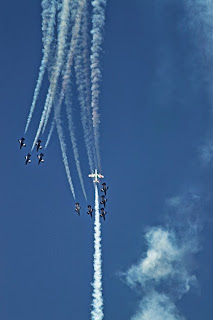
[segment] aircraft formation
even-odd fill
[[[22,147],[26,147],[25,138],[22,137],[22,138],[18,140],[18,141],[20,145],[20,149],[22,149]],[[25,165],[28,165],[26,164],[31,163],[31,155],[29,152],[26,156],[25,154]],[[38,166],[41,162],[43,163],[44,161],[43,156],[44,158],[44,154],[43,153],[39,153],[41,154],[37,155],[38,161]],[[38,152],[41,148],[42,150],[41,142],[40,138],[36,143],[37,149],[36,147],[37,151]]]
[[[101,199],[100,204],[104,205],[103,206],[100,210],[100,218],[101,216],[104,220],[105,222],[105,216],[107,213],[105,210],[107,200],[106,197],[105,199],[108,188],[108,187],[105,182],[103,184],[102,182],[102,187],[101,192],[105,193],[103,194],[105,195],[101,195]],[[103,178],[105,177],[101,174],[97,172],[97,169],[95,169],[95,172],[91,174],[89,174],[89,177],[94,178],[93,182],[97,184],[100,181],[97,179]],[[20,149],[22,149],[22,147],[26,147],[25,138],[22,137],[22,138],[18,140],[18,141],[20,145]],[[25,154],[25,165],[27,165],[29,163],[31,163],[31,155],[29,152],[26,156]],[[44,154],[42,153],[41,153],[37,155],[38,161],[38,166],[41,162],[43,163],[44,161],[43,156],[44,158]],[[75,203],[75,210],[78,214],[80,217],[80,210],[81,208],[79,202]],[[36,143],[36,145],[37,153],[41,148],[42,150],[41,142],[40,138]],[[92,214],[94,210],[91,206],[92,205],[88,205],[88,209],[87,214],[91,216],[92,219]]]
[[[102,187],[101,192],[105,193],[101,197],[100,205],[101,203],[104,207],[100,209],[100,218],[101,216],[104,220],[105,222],[105,215],[108,213],[105,211],[106,201],[107,203],[106,195],[108,188],[109,187],[105,184],[107,183],[102,183]],[[95,183],[99,183],[99,180],[97,179],[104,178],[104,176],[98,173],[96,168],[95,173],[90,174],[89,177],[94,178],[93,182]],[[75,212],[77,212],[80,217],[80,210],[81,208],[79,202],[75,203]],[[91,216],[92,219],[92,214],[94,210],[91,206],[92,205],[88,205],[88,209],[87,214]]]

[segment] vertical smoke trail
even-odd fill
[[[50,50],[54,35],[54,28],[56,12],[56,4],[55,0],[51,0],[50,8],[46,9],[47,3],[48,1],[43,1],[44,10],[42,26],[42,31],[44,32],[43,41],[44,43],[43,56],[39,70],[39,75],[37,81],[36,87],[34,92],[33,99],[29,114],[27,120],[27,121],[25,129],[25,133],[26,133],[30,124],[39,94],[45,72],[49,58]]]
[[[49,88],[44,107],[38,129],[33,144],[32,149],[33,149],[38,138],[45,120],[45,123],[47,123],[52,107],[55,98],[58,80],[59,77],[63,66],[64,58],[64,53],[66,45],[67,35],[69,26],[70,8],[70,0],[63,0],[63,3],[61,15],[58,38],[57,55],[55,66],[53,67],[53,71],[51,76]]]
[[[105,22],[105,12],[106,0],[93,0],[92,3],[93,10],[92,25],[92,29],[91,33],[92,35],[91,58],[90,56],[91,62],[91,82],[92,102],[91,102],[93,118],[93,123],[95,140],[95,144],[98,161],[99,170],[101,170],[100,152],[99,147],[99,112],[98,114],[99,108],[99,99],[101,74],[100,65],[100,56],[101,46],[103,38],[103,30]]]
[[[83,179],[81,169],[79,158],[79,154],[78,150],[77,143],[74,130],[74,126],[72,118],[71,103],[72,105],[71,98],[71,94],[67,93],[65,101],[66,107],[66,112],[68,121],[68,125],[70,136],[71,141],[73,149],[74,159],[75,157],[76,166],[80,182],[85,199],[87,200],[87,197]]]
[[[68,162],[67,156],[66,153],[66,144],[64,140],[63,130],[62,128],[60,116],[59,116],[55,114],[55,118],[56,126],[59,138],[60,145],[62,153],[62,157],[65,168],[66,173],[71,192],[72,192],[74,198],[75,200],[75,193],[72,181],[69,167]]]
[[[94,257],[94,264],[93,262],[94,269],[94,273],[93,292],[92,297],[93,295],[93,301],[92,303],[93,309],[91,312],[91,319],[94,320],[102,320],[104,315],[103,312],[103,306],[102,285],[102,269],[101,248],[101,228],[100,221],[99,208],[99,204],[98,189],[96,184],[95,186],[95,215],[94,236],[94,250],[95,248]]]
[[[89,55],[87,47],[88,45],[88,8],[86,7],[83,14],[81,28],[76,48],[75,61],[75,69],[76,81],[78,93],[78,98],[81,109],[81,118],[84,134],[84,138],[88,157],[90,169],[91,173],[97,165],[96,157],[96,153],[94,145],[94,133],[92,129],[91,107],[90,102],[90,76]]]

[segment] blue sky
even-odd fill
[[[105,319],[130,319],[138,313],[140,303],[153,288],[153,284],[137,285],[135,289],[128,286],[125,277],[120,275],[147,257],[149,246],[144,238],[150,228],[161,228],[175,234],[177,248],[183,248],[183,239],[191,245],[191,240],[195,241],[196,250],[189,250],[177,261],[187,273],[196,277],[198,281],[180,298],[171,291],[168,283],[163,282],[154,287],[159,292],[167,295],[176,306],[179,314],[189,320],[208,319],[213,311],[211,296],[213,258],[212,253],[213,230],[212,219],[212,166],[211,159],[205,166],[202,157],[203,146],[211,147],[212,136],[211,49],[211,12],[209,8],[207,17],[195,1],[194,7],[187,6],[191,1],[160,1],[140,0],[107,1],[106,20],[102,62],[102,81],[100,101],[100,138],[103,173],[110,188],[107,206],[107,218],[102,228],[103,260],[103,287]],[[2,139],[0,192],[1,196],[0,235],[0,317],[5,320],[22,319],[86,319],[90,318],[93,242],[93,223],[86,213],[86,205],[80,188],[70,145],[68,151],[77,197],[82,207],[82,215],[79,219],[74,212],[74,203],[65,175],[56,133],[45,153],[45,164],[38,167],[33,153],[31,165],[25,167],[24,162],[25,149],[20,151],[17,140],[23,135],[40,63],[42,46],[41,37],[41,2],[23,0],[19,2],[13,0],[9,3],[3,2],[0,16],[2,45],[0,54],[1,58],[0,96],[2,112],[0,130]],[[74,109],[76,134],[79,142],[80,157],[89,203],[94,203],[94,189],[88,177],[89,169],[79,117],[79,109],[76,97],[74,97]],[[47,88],[47,80],[41,92],[38,108],[26,138],[30,145],[34,137]],[[192,237],[190,230],[196,223],[199,227]],[[170,199],[180,199],[172,207]],[[199,198],[198,202],[191,201],[195,196]]]

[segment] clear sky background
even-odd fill
[[[130,288],[121,274],[146,255],[147,247],[144,237],[148,227],[167,226],[174,231],[187,228],[187,218],[184,214],[178,215],[182,208],[168,208],[168,199],[176,197],[199,197],[199,204],[190,214],[196,214],[200,227],[195,237],[199,249],[189,255],[183,262],[189,273],[196,276],[198,282],[179,299],[171,297],[182,316],[189,320],[210,319],[213,312],[212,293],[213,278],[212,274],[213,262],[212,246],[213,236],[212,212],[213,206],[212,196],[213,178],[211,155],[212,128],[212,54],[211,23],[196,5],[199,1],[108,0],[106,12],[106,22],[104,46],[102,61],[103,79],[101,91],[100,113],[101,117],[101,150],[103,173],[109,186],[106,222],[102,223],[103,265],[103,286],[105,319],[130,319],[138,311],[138,305],[147,292],[140,287]],[[94,203],[94,188],[88,177],[89,170],[79,117],[79,107],[75,98],[74,104],[76,133],[78,137],[82,168],[88,196],[88,204],[83,200],[70,144],[68,148],[69,158],[78,200],[81,204],[82,214],[80,218],[74,213],[74,201],[68,186],[62,161],[58,139],[55,134],[46,152],[44,165],[37,166],[36,151],[32,156],[32,164],[24,166],[24,156],[29,149],[19,150],[18,140],[23,134],[41,59],[41,10],[40,1],[2,1],[0,15],[0,36],[1,40],[0,61],[1,66],[0,83],[0,104],[1,108],[0,131],[1,136],[0,197],[1,201],[0,218],[0,318],[4,320],[89,319],[90,315],[93,250],[93,221],[86,214],[87,205]],[[26,143],[30,146],[36,130],[47,87],[47,80],[41,94],[36,112],[26,138]],[[168,286],[162,284],[159,290],[169,292]]]

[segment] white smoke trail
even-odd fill
[[[54,130],[55,128],[55,119],[53,118],[50,129],[47,139],[45,145],[44,149],[46,149],[49,144],[50,141]]]
[[[61,113],[59,111],[63,102],[68,82],[69,82],[70,77],[71,73],[71,69],[75,52],[76,47],[78,38],[83,10],[83,9],[85,5],[85,0],[79,0],[79,5],[77,10],[75,23],[72,29],[72,35],[71,39],[70,48],[67,59],[64,76],[63,77],[62,87],[58,104],[57,109],[57,114]],[[50,107],[45,116],[45,119],[43,131],[44,132],[46,126],[48,121],[51,109]],[[50,100],[49,106],[52,106],[53,100],[52,101]]]
[[[92,304],[93,308],[91,312],[91,319],[94,320],[102,320],[104,315],[103,312],[103,306],[102,285],[102,268],[101,247],[101,228],[99,210],[99,204],[98,189],[96,184],[95,187],[95,214],[94,235],[94,263],[93,261],[94,273],[93,292],[92,297],[93,295],[93,300]]]
[[[70,136],[71,141],[73,150],[74,158],[75,158],[76,166],[80,182],[83,193],[86,200],[87,200],[87,197],[83,179],[81,169],[79,158],[79,154],[78,150],[77,143],[74,130],[74,124],[72,118],[71,104],[72,105],[71,99],[71,95],[68,94],[70,93],[67,93],[65,101],[66,105],[66,112],[68,121],[68,125]]]
[[[33,149],[38,138],[45,120],[46,125],[47,124],[52,107],[55,98],[58,80],[59,77],[63,66],[64,58],[64,53],[66,45],[67,36],[69,24],[70,10],[70,0],[64,0],[63,3],[60,22],[59,28],[56,61],[54,68],[53,66],[53,71],[51,76],[49,88],[44,107],[38,129],[33,143],[32,148]]]
[[[101,46],[103,39],[103,30],[105,22],[105,12],[106,0],[93,0],[92,5],[93,9],[92,10],[93,14],[92,21],[92,32],[91,30],[92,35],[91,58],[90,56],[91,62],[91,87],[92,99],[91,104],[92,108],[93,122],[95,141],[95,144],[98,161],[99,170],[101,170],[101,165],[99,145],[99,99],[101,75],[100,64],[100,56]]]
[[[72,182],[71,175],[68,162],[66,151],[66,144],[64,140],[63,130],[62,128],[60,116],[59,116],[55,114],[55,118],[56,126],[59,138],[60,145],[61,149],[63,162],[65,167],[65,172],[66,170],[67,177],[71,192],[72,192],[74,198],[75,200],[75,194],[74,187]]]
[[[65,71],[63,78],[62,87],[60,95],[59,100],[55,106],[54,115],[55,113],[55,120],[58,134],[62,153],[62,157],[63,159],[68,180],[69,181],[74,198],[75,198],[74,194],[74,190],[72,184],[67,158],[66,151],[66,145],[64,139],[63,131],[61,123],[61,108],[64,98],[67,86],[68,85],[71,73],[71,69],[78,37],[83,9],[85,5],[85,0],[80,0],[79,3],[78,10],[77,10],[75,23],[72,30],[72,35],[71,39],[70,48],[68,55]],[[72,127],[70,134],[73,141],[73,150],[80,181],[85,198],[87,199],[84,185],[81,171],[80,166],[77,146],[76,141],[74,138],[74,133]],[[52,124],[48,138],[49,138],[47,142],[49,143],[53,129],[54,124]],[[47,123],[48,119],[48,110],[47,112],[44,127]],[[53,102],[52,100],[51,106]]]
[[[49,58],[50,50],[54,35],[54,28],[56,12],[56,4],[55,0],[52,0],[51,3],[49,10],[45,9],[44,20],[42,24],[42,29],[44,33],[43,41],[44,43],[43,56],[39,70],[39,75],[37,81],[36,87],[34,92],[33,99],[29,114],[27,120],[26,126],[25,129],[25,133],[26,133],[30,124],[36,105],[37,100],[39,95],[43,79],[47,65]],[[47,1],[43,1],[44,3],[49,2]]]
[[[89,163],[91,173],[97,165],[96,154],[94,140],[94,133],[92,129],[92,119],[91,115],[92,115],[91,109],[90,98],[90,75],[89,56],[88,47],[87,49],[88,43],[88,8],[86,7],[83,14],[81,28],[76,48],[75,61],[75,69],[76,81],[78,93],[78,98],[81,109],[81,119],[83,128],[85,144],[87,152]]]

